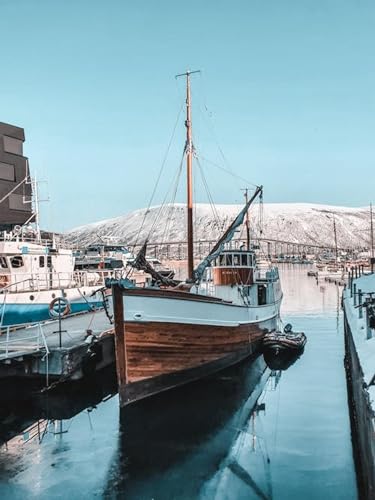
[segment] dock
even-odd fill
[[[351,277],[348,287],[343,292],[344,323],[345,333],[345,366],[347,378],[349,406],[353,439],[353,445],[360,498],[375,498],[375,492],[375,368],[374,364],[375,352],[375,273]]]
[[[60,380],[77,380],[115,362],[113,332],[112,326],[105,312],[101,310],[62,318],[60,325],[58,320],[50,321],[20,328],[12,332],[10,328],[5,328],[0,336],[0,380],[14,377],[33,378],[44,378],[47,386],[53,381]]]

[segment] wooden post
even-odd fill
[[[353,305],[356,306],[357,304],[357,292],[356,288],[357,286],[354,282],[353,289]]]
[[[363,316],[362,297],[362,291],[360,288],[358,291],[358,306],[359,304],[358,313],[358,317],[361,319]]]
[[[372,337],[372,329],[370,327],[370,321],[368,308],[366,308],[366,319],[367,335],[367,339],[371,339]]]
[[[123,295],[121,287],[116,284],[111,287],[112,289],[114,312],[115,338],[116,369],[120,396],[121,398],[121,390],[127,383],[127,367],[126,344],[126,335],[124,321]]]
[[[371,273],[375,272],[374,271],[374,265],[375,261],[374,254],[374,237],[373,220],[373,216],[372,205],[370,202],[370,233],[371,255],[370,259]]]

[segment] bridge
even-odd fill
[[[335,246],[306,243],[299,243],[267,238],[258,238],[251,241],[255,244],[259,246],[260,252],[270,257],[289,256],[302,257],[308,255],[312,255],[316,256],[325,252],[329,252],[334,253],[336,250]],[[155,242],[150,241],[147,246],[147,255],[160,259],[168,259],[185,260],[187,257],[187,245],[185,241]],[[199,240],[194,242],[194,254],[198,260],[207,256],[218,240]],[[230,248],[237,249],[246,244],[246,240],[242,238],[232,240]],[[142,244],[128,245],[134,249],[134,254],[141,248]],[[353,249],[338,247],[337,251],[344,251],[353,252]],[[360,251],[365,249],[356,249]]]

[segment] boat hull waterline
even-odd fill
[[[260,307],[241,307],[214,298],[182,292],[177,292],[152,289],[124,289],[117,285],[113,285],[113,292],[115,315],[115,335],[117,368],[121,406],[127,405],[135,401],[209,375],[237,363],[259,351],[265,334],[276,330],[281,298],[277,302]]]
[[[63,290],[54,290],[30,292],[20,292],[13,294],[0,294],[0,327],[39,322],[51,319],[50,312],[50,305],[55,297],[62,297],[64,292],[64,297],[68,301],[69,305],[70,314],[74,314],[89,311],[103,307],[103,301],[100,294],[95,293],[99,287],[81,287],[81,289],[71,288],[66,288]]]

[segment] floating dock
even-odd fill
[[[343,300],[345,335],[345,348],[346,352],[345,361],[353,442],[359,494],[361,499],[375,499],[375,274],[365,274],[356,278],[352,277],[349,281],[349,286],[343,291]]]
[[[112,326],[105,312],[101,310],[67,317],[61,320],[61,326],[58,320],[39,324],[11,331],[10,328],[3,329],[0,339],[0,380],[16,377],[44,379],[47,386],[53,381],[60,380],[77,380],[115,362],[113,331]]]

